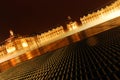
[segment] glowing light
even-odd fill
[[[23,48],[24,47],[28,47],[28,44],[25,39],[22,39],[21,41],[22,43]]]
[[[67,26],[68,30],[71,30],[69,31],[76,29],[77,27],[78,26],[76,21],[74,22],[70,22]]]
[[[69,28],[70,32],[72,29],[73,28]]]
[[[6,49],[8,53],[11,53],[15,51],[16,49],[14,46],[13,47],[9,47]]]
[[[28,60],[29,59],[33,58],[33,57],[31,52],[27,52],[26,54]]]
[[[12,30],[10,30],[10,35],[13,36],[14,36],[14,34]]]
[[[71,27],[74,29],[76,29],[78,27],[74,25],[74,26]]]
[[[28,46],[27,42],[23,42],[22,45],[24,47],[28,47]]]

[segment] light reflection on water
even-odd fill
[[[40,53],[39,49],[35,49],[37,50],[34,50],[30,52],[28,52],[24,54],[9,60],[0,64],[0,72],[2,72],[12,67],[17,65],[17,64],[22,62],[33,58],[39,55],[40,55]]]
[[[67,38],[62,39],[54,43],[52,43],[39,49],[34,50],[30,52],[26,52],[26,53],[17,57],[11,59],[2,63],[0,63],[0,72],[2,72],[10,68],[15,66],[20,63],[24,61],[29,60],[37,56],[39,56],[47,52],[49,52],[57,49],[70,44],[71,43],[75,42],[80,40],[80,36],[77,34],[70,36]]]

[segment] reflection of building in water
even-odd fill
[[[27,51],[35,49],[39,47],[41,47],[42,44],[48,42],[46,41],[52,40],[62,35],[64,32],[63,26],[59,26],[61,27],[58,27],[54,29],[50,30],[47,32],[45,32],[40,35],[35,36],[31,37],[24,37],[26,38],[22,37],[17,37],[17,39],[14,35],[13,31],[11,29],[10,32],[10,36],[6,41],[5,39],[5,43],[4,44],[0,46],[0,57],[4,56],[8,54],[16,52],[22,50],[29,50]]]

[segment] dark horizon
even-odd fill
[[[0,1],[0,42],[4,40],[9,37],[9,31],[10,29],[14,31],[16,33],[14,34],[27,35],[25,34],[39,33],[44,32],[55,27],[58,27],[55,25],[62,25],[66,24],[68,20],[67,17],[70,16],[71,16],[72,20],[76,20],[79,21],[79,18],[92,12],[96,10],[96,9],[100,9],[101,7],[105,7],[105,5],[109,4],[113,1],[116,1],[114,0],[89,0],[91,1],[85,0],[76,0],[72,1],[62,0],[58,1],[54,0],[46,1],[48,0],[39,1],[41,0],[18,0],[3,0],[5,1]]]

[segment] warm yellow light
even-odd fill
[[[14,34],[12,30],[10,30],[10,35],[13,36],[14,36]]]
[[[70,32],[72,29],[73,28],[69,28]]]
[[[74,22],[72,23],[71,24],[73,30],[77,28],[77,22]]]
[[[11,53],[15,51],[17,49],[13,46],[11,47],[9,47],[6,49],[8,53]]]
[[[27,42],[23,42],[22,45],[24,47],[28,47],[28,46]]]
[[[22,46],[24,47],[28,47],[28,44],[26,40],[25,39],[21,39]]]
[[[73,25],[73,29],[76,29],[78,27],[74,26]]]

